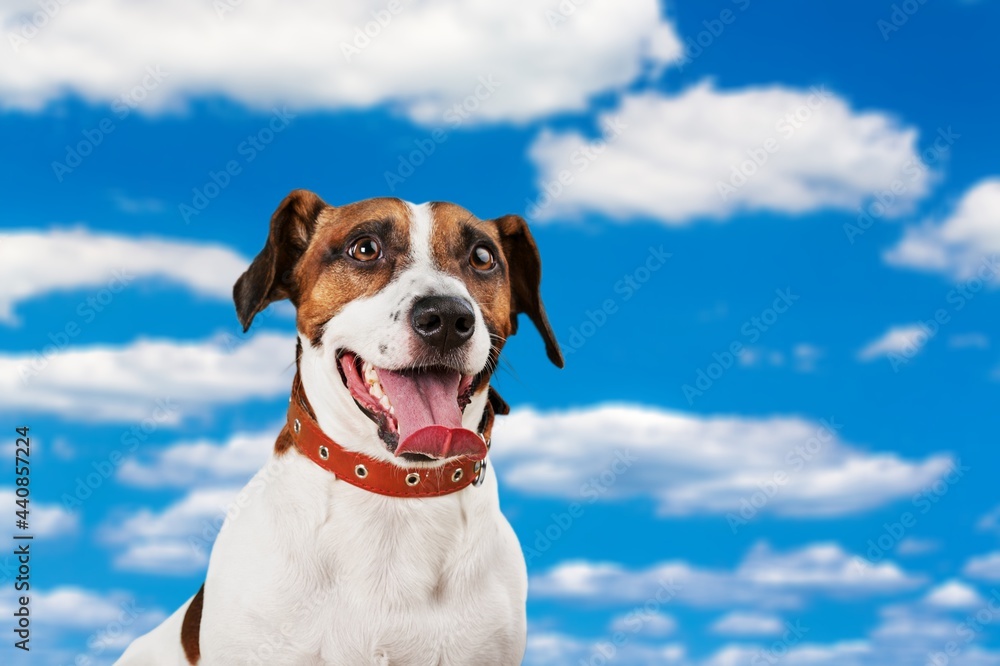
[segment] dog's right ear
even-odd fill
[[[239,320],[245,332],[249,329],[254,317],[274,301],[289,298],[295,303],[297,296],[292,271],[308,246],[313,234],[319,214],[328,206],[320,197],[308,190],[293,190],[281,203],[271,217],[269,233],[264,247],[234,285],[233,296]]]

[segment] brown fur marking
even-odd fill
[[[200,659],[200,627],[203,609],[204,595],[204,583],[192,600],[184,616],[181,631],[181,640],[183,649],[189,663],[193,665],[198,663]]]
[[[409,209],[400,199],[380,197],[336,208],[328,208],[320,215],[312,241],[295,270],[295,279],[300,295],[297,318],[298,328],[311,340],[316,340],[322,333],[322,327],[348,303],[363,297],[374,295],[391,281],[393,275],[405,265],[409,249]],[[371,268],[344,258],[343,253],[359,233],[375,237],[379,242],[385,257],[384,261],[372,262]]]

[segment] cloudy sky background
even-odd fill
[[[229,296],[232,283],[263,243],[269,214],[289,189],[310,188],[335,205],[373,196],[456,201],[485,218],[513,212],[529,218],[544,259],[543,291],[568,367],[555,371],[530,326],[510,342],[496,385],[515,410],[497,426],[494,450],[504,508],[522,541],[531,576],[529,664],[1000,664],[1000,496],[996,486],[1000,345],[1000,179],[995,82],[997,6],[991,1],[780,3],[734,0],[703,2],[446,2],[355,3],[351,9],[323,2],[74,0],[61,4],[17,0],[1,8],[0,111],[6,159],[0,160],[6,207],[0,235],[0,377],[9,456],[18,424],[32,428],[34,639],[30,662],[4,642],[4,663],[105,664],[199,588],[215,532],[236,492],[266,459],[285,409],[294,345],[293,311],[286,303],[272,306],[248,334],[240,333]],[[13,611],[12,558],[0,556],[3,616]],[[13,478],[0,482],[13,518]]]

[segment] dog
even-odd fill
[[[310,191],[295,190],[275,210],[264,247],[234,286],[235,307],[244,332],[268,304],[288,298],[296,309],[297,350],[287,423],[279,434],[269,463],[248,483],[240,512],[229,515],[215,542],[202,589],[157,628],[133,641],[118,663],[125,666],[169,664],[449,666],[520,664],[526,647],[526,566],[516,535],[499,508],[496,476],[487,459],[494,416],[510,410],[490,384],[506,339],[517,331],[518,315],[524,312],[542,335],[548,358],[561,369],[564,360],[540,298],[541,265],[538,250],[525,221],[514,214],[483,221],[456,204],[437,202],[416,205],[393,198],[375,198],[334,208]]]

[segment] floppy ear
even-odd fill
[[[281,203],[271,217],[269,234],[264,247],[234,285],[233,296],[238,317],[244,331],[248,330],[255,316],[272,302],[286,298],[296,300],[295,286],[292,276],[292,271],[308,245],[313,233],[318,215],[327,205],[315,193],[299,189],[291,192]]]
[[[492,385],[488,389],[488,401],[496,414],[506,415],[510,413],[510,409],[509,405],[500,395]]]
[[[544,341],[548,357],[557,367],[564,368],[564,360],[557,341],[548,321],[540,296],[541,267],[540,255],[524,219],[516,215],[507,215],[497,219],[496,223],[501,235],[504,253],[508,265],[511,288],[511,334],[517,331],[517,315],[522,312],[527,314],[538,330]]]

